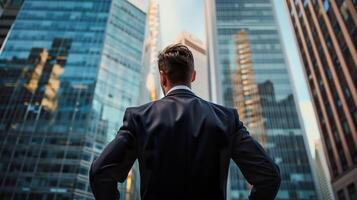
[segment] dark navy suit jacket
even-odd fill
[[[117,183],[125,180],[135,160],[138,159],[140,171],[141,200],[198,200],[203,199],[226,200],[226,190],[229,165],[231,158],[236,163],[249,183],[253,186],[249,199],[265,200],[274,199],[277,193],[280,183],[279,168],[268,156],[264,150],[251,136],[240,120],[235,109],[225,107],[208,102],[194,95],[190,90],[179,89],[173,91],[160,100],[137,107],[128,108],[125,113],[123,123],[114,140],[106,147],[102,153],[92,164],[90,172],[90,182],[93,194],[97,200],[110,200],[119,198],[119,193],[117,189]]]

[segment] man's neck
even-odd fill
[[[191,89],[190,85],[181,84],[177,84],[179,85],[176,85],[172,87],[167,91],[166,95],[167,95],[173,91],[179,89],[185,89],[191,91]]]

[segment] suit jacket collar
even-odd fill
[[[196,96],[191,90],[183,89],[176,89],[170,92],[170,93],[165,96],[165,97],[172,96],[179,94],[186,94],[194,96]]]
[[[179,89],[183,89],[190,90],[192,89],[185,85],[177,85],[173,87],[166,93],[168,94],[173,91]]]

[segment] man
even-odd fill
[[[165,95],[162,99],[137,107],[128,108],[125,113],[123,123],[114,140],[106,147],[102,153],[92,164],[90,174],[90,181],[93,194],[97,200],[104,200],[119,199],[119,194],[116,184],[125,180],[135,160],[139,161],[142,200],[199,200],[203,199],[222,200],[226,199],[226,193],[227,177],[230,159],[236,163],[249,183],[253,186],[250,195],[251,200],[265,200],[274,199],[278,191],[280,180],[279,168],[267,155],[264,150],[250,135],[239,118],[236,110],[218,105],[202,100],[190,90],[191,82],[195,80],[196,74],[194,67],[193,55],[187,47],[181,44],[176,44],[166,48],[160,54],[158,60],[161,86]]]

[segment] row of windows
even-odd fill
[[[55,11],[72,11],[93,12],[97,12],[101,11],[108,12],[111,5],[110,2],[101,1],[99,2],[89,2],[67,1],[55,1],[57,2],[46,1],[46,3],[44,3],[40,1],[25,1],[22,9],[29,10],[35,10],[39,11],[43,10],[50,11],[48,10]]]
[[[78,12],[63,12],[43,11],[39,12],[35,11],[25,11],[20,13],[17,17],[18,22],[19,21],[35,20],[48,21],[58,21],[73,20],[76,22],[85,22],[90,23],[97,22],[95,23],[102,22],[106,22],[108,16],[107,12],[98,13]]]
[[[346,191],[348,195],[349,198],[348,199],[344,189],[339,190],[337,193],[338,200],[348,200],[346,199],[352,200],[357,199],[357,192],[356,187],[354,183],[352,183],[347,186]]]

